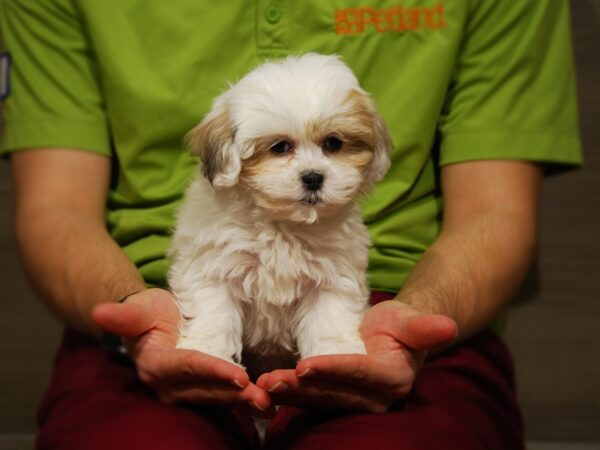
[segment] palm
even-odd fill
[[[262,375],[257,384],[273,393],[278,403],[287,403],[311,407],[342,407],[379,412],[385,411],[394,400],[404,397],[411,389],[418,371],[424,360],[426,350],[450,341],[456,335],[456,324],[452,319],[438,315],[424,315],[398,301],[386,301],[373,307],[365,314],[360,330],[367,351],[366,355],[324,355],[307,358],[299,362],[295,371],[282,370]]]
[[[382,357],[387,358],[396,358],[406,353],[407,347],[403,344],[390,333],[388,329],[391,326],[397,326],[392,322],[398,319],[394,314],[396,310],[395,305],[387,304],[381,303],[368,310],[363,319],[360,329],[361,336],[365,344],[368,356],[373,357],[377,359]]]
[[[107,303],[99,305],[93,310],[94,320],[105,330],[122,336],[129,354],[135,362],[140,379],[154,389],[159,397],[166,402],[233,405],[234,404],[248,404],[251,410],[266,411],[270,406],[270,400],[267,394],[250,382],[247,373],[241,368],[224,360],[195,351],[176,348],[179,335],[178,326],[180,315],[170,292],[159,289],[149,289],[130,297],[125,304],[115,304]]]
[[[408,377],[405,381],[412,383],[417,372],[425,357],[425,352],[418,351],[410,349],[389,334],[375,331],[371,334],[363,333],[363,338],[367,352],[367,355],[352,355],[353,361],[348,360],[348,362],[358,366],[369,367],[374,371],[382,373],[387,373],[393,371],[397,373],[407,373]]]
[[[133,322],[137,322],[144,323],[147,330],[135,336],[125,339],[126,344],[129,348],[131,353],[139,358],[143,358],[155,351],[172,351],[176,346],[178,339],[178,324],[180,319],[180,315],[177,307],[173,301],[170,293],[162,290],[155,290],[146,300],[145,306],[128,312],[134,316],[129,319]]]

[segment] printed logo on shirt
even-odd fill
[[[7,98],[10,92],[10,78],[11,58],[9,52],[0,52],[0,100],[3,100]]]
[[[423,29],[435,30],[446,27],[444,4],[440,2],[433,6],[405,7],[401,6],[377,9],[369,7],[359,7],[336,10],[335,14],[336,34],[340,35],[347,34],[358,34],[370,31],[375,31],[381,33],[393,33],[417,31]]]

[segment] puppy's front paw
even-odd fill
[[[240,358],[235,350],[227,349],[225,346],[221,345],[217,342],[209,343],[200,341],[186,337],[180,336],[176,348],[183,349],[193,350],[219,358],[243,368],[245,368],[239,362],[239,358],[236,362],[236,357]],[[238,353],[241,354],[241,347]]]

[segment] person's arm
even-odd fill
[[[145,289],[144,281],[137,270],[109,235],[105,223],[105,209],[110,173],[110,160],[103,156],[88,152],[64,149],[37,149],[17,152],[11,156],[11,165],[16,197],[16,235],[25,270],[32,284],[44,302],[69,326],[89,335],[100,335],[100,329],[92,322],[91,310],[98,303],[116,300],[128,294]]]
[[[532,163],[513,161],[476,161],[454,164],[443,167],[441,176],[444,210],[442,230],[437,240],[427,251],[410,274],[397,299],[421,312],[443,314],[452,318],[458,323],[459,339],[470,336],[490,323],[509,302],[522,282],[532,260],[537,243],[538,205],[542,174],[542,168]]]
[[[121,335],[142,381],[149,385],[163,401],[171,403],[249,404],[251,410],[266,411],[270,405],[269,396],[251,382],[242,368],[211,356],[189,350],[177,350],[179,312],[169,291],[161,289],[147,289],[137,269],[111,237],[106,228],[104,216],[110,173],[110,162],[108,158],[88,152],[64,149],[32,149],[11,154],[11,163],[16,195],[16,234],[25,269],[31,282],[44,302],[70,327],[92,336],[99,336],[102,330]],[[118,299],[135,292],[122,304],[115,303]]]
[[[445,166],[442,170],[443,201],[445,210],[443,228],[438,238],[417,264],[396,299],[377,304],[368,311],[361,325],[361,332],[367,348],[367,355],[330,355],[311,357],[299,362],[295,371],[278,371],[263,375],[256,384],[271,392],[275,403],[289,403],[312,407],[334,406],[377,412],[385,411],[393,401],[403,397],[410,391],[427,352],[469,336],[486,326],[510,301],[512,295],[523,279],[533,255],[536,239],[538,201],[542,169],[530,163],[513,161],[477,161]]]

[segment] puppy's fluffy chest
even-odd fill
[[[327,261],[325,255],[319,255],[315,248],[307,242],[285,230],[273,225],[269,225],[248,231],[250,236],[255,233],[255,238],[246,242],[247,250],[240,253],[240,258],[246,259],[243,271],[231,285],[237,287],[237,294],[242,300],[249,301],[259,304],[264,303],[280,306],[290,305],[296,300],[305,296],[310,289],[325,282],[323,275]]]
[[[199,177],[191,185],[187,193],[187,200],[179,212],[178,223],[171,254],[171,259],[188,261],[188,276],[221,281],[229,281],[231,285],[241,284],[241,292],[254,299],[264,298],[267,302],[281,305],[290,303],[305,289],[315,285],[324,286],[331,284],[339,285],[337,277],[346,275],[351,276],[366,269],[367,259],[365,251],[371,241],[357,209],[353,204],[329,222],[313,224],[293,224],[282,222],[265,221],[257,212],[249,211],[242,200],[237,201],[234,196],[215,192],[205,180]],[[278,290],[288,294],[278,298],[268,295]]]

